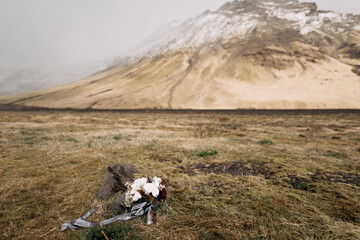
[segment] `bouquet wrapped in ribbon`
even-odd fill
[[[122,221],[129,220],[133,218],[147,214],[146,220],[146,224],[149,225],[156,222],[154,211],[154,206],[160,202],[165,201],[167,197],[166,186],[165,186],[168,182],[167,178],[163,180],[159,178],[155,177],[153,179],[147,178],[136,179],[133,183],[127,183],[128,189],[125,194],[125,200],[124,204],[130,211],[109,219],[94,223],[86,221],[89,216],[97,210],[97,208],[92,209],[83,216],[77,219],[73,220],[69,223],[62,224],[61,230],[64,231],[67,229],[76,230],[80,228],[90,228],[98,226],[102,226],[118,221]]]
[[[165,201],[167,197],[166,186],[165,186],[168,181],[167,178],[163,180],[157,177],[152,178],[154,179],[146,178],[136,179],[132,184],[128,183],[127,184],[128,189],[125,196],[125,206],[128,207],[137,202],[149,202],[152,206],[147,213],[146,224],[149,225],[157,221],[154,214],[153,207],[157,202]]]

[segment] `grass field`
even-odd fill
[[[112,216],[105,208],[110,201],[99,201],[97,195],[107,166],[118,162],[133,163],[139,172],[136,177],[156,176],[171,179],[168,188],[168,200],[157,211],[157,223],[149,227],[145,226],[143,217],[123,223],[115,224],[104,229],[109,237],[127,239],[328,239],[360,239],[360,114],[280,114],[186,113],[182,114],[159,112],[101,112],[35,112],[0,112],[0,239],[90,239],[99,233],[99,229],[61,232],[60,225],[82,215],[95,206],[103,207],[88,220],[96,221]]]

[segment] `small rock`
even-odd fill
[[[125,191],[127,188],[125,184],[127,182],[132,182],[133,180],[133,173],[134,173],[138,172],[134,166],[133,164],[129,164],[119,163],[112,166],[108,166],[105,176],[103,180],[101,188],[99,190],[98,197],[101,199],[106,199],[114,195],[120,191],[121,190]]]
[[[204,166],[204,164],[200,163],[197,163],[193,164],[193,167],[197,169],[203,168]]]

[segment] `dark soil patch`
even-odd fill
[[[360,186],[360,176],[358,175],[347,173],[339,172],[336,172],[332,173],[315,173],[315,174],[310,176],[313,181],[325,181],[337,183],[345,183],[353,185]]]
[[[140,109],[99,109],[87,108],[83,109],[69,108],[56,108],[36,107],[32,107],[14,104],[0,104],[0,111],[15,111],[13,112],[22,111],[34,111],[67,112],[73,112],[77,113],[86,112],[91,112],[95,113],[99,112],[122,113],[142,113],[146,114],[151,113],[158,113],[181,114],[223,114],[246,115],[324,115],[345,113],[348,114],[356,114],[360,113],[360,109],[296,109],[280,110],[272,109],[274,110],[266,109],[244,109],[222,110],[210,110],[212,109],[205,110],[183,109],[148,109],[144,108]],[[23,101],[26,99],[22,99],[19,101]]]
[[[309,187],[309,182],[311,182],[308,178],[304,178],[298,177],[294,175],[289,175],[288,178],[289,178],[289,182],[292,187],[296,189],[307,190],[309,190],[310,186]]]
[[[263,175],[266,179],[270,179],[272,174],[272,169],[264,164],[266,163],[256,162],[246,163],[239,161],[235,161],[231,163],[216,163],[208,164],[198,163],[194,164],[188,169],[183,172],[192,175],[193,173],[193,169],[197,169],[204,173],[226,174],[230,174],[234,176],[254,176]]]
[[[230,174],[234,176],[256,176],[263,175],[267,179],[273,179],[273,184],[278,184],[280,179],[272,178],[274,171],[266,163],[258,162],[253,162],[247,163],[240,161],[235,161],[231,163],[213,163],[209,164],[201,163],[197,163],[193,164],[188,167],[181,166],[177,168],[183,172],[191,176],[194,175],[194,168],[202,172],[207,174],[211,173],[220,174]],[[344,183],[353,185],[360,186],[360,176],[355,174],[339,172],[325,173],[318,172],[309,176],[305,177],[299,177],[295,175],[288,175],[288,180],[287,181],[293,188],[307,191],[311,191],[313,186],[312,184],[316,182],[321,182]]]
[[[341,183],[352,184],[350,185],[360,186],[360,176],[358,175],[346,173],[339,172],[327,173],[323,173],[317,172],[316,174],[310,175],[306,178],[298,177],[294,175],[290,175],[288,176],[290,185],[294,188],[297,189],[308,190],[312,187],[309,184],[317,182],[326,182]]]

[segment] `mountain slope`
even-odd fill
[[[295,0],[275,0],[271,1],[246,0],[229,2],[215,12],[207,11],[195,18],[173,23],[163,27],[140,46],[126,64],[120,65],[79,82],[59,87],[26,94],[17,95],[0,98],[0,103],[12,106],[27,106],[57,108],[130,109],[135,108],[160,108],[225,109],[248,108],[278,109],[315,108],[360,108],[360,17],[355,15],[344,15],[332,12],[319,11],[314,3],[300,3]]]

